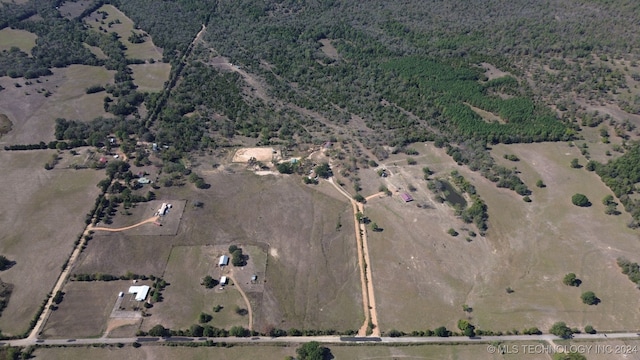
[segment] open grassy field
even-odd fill
[[[79,260],[76,272],[101,272],[118,274],[130,271],[147,274],[160,274],[171,267],[166,265],[172,248],[182,245],[220,245],[225,250],[231,243],[247,247],[255,245],[269,249],[265,276],[258,274],[265,282],[263,292],[248,288],[248,296],[255,307],[254,328],[260,332],[268,326],[280,327],[355,329],[362,322],[361,293],[357,267],[355,243],[349,204],[302,184],[299,177],[259,176],[243,171],[239,165],[234,170],[201,172],[211,189],[197,189],[191,184],[180,187],[161,188],[155,191],[158,200],[182,198],[188,201],[176,236],[138,236],[116,233],[105,236],[97,233]],[[204,204],[201,209],[192,205],[195,200]],[[341,229],[336,229],[339,217],[343,218]],[[195,275],[198,283],[205,273]],[[238,282],[245,283],[238,272]],[[192,320],[183,320],[176,316],[175,322]]]
[[[81,337],[100,337],[106,329],[108,321],[120,290],[126,293],[132,282],[123,280],[106,282],[102,281],[91,282],[71,281],[63,287],[64,299],[58,306],[57,310],[53,311],[42,331],[42,338],[51,338],[62,337],[66,338]]]
[[[157,92],[162,90],[165,82],[169,79],[170,69],[171,71],[171,64],[157,62],[152,64],[133,64],[129,66],[132,69],[134,82],[138,87],[139,91]]]
[[[208,289],[201,285],[202,280],[207,274],[216,279],[220,278],[221,270],[217,265],[219,256],[227,250],[221,247],[209,246],[177,246],[172,249],[163,278],[170,284],[163,293],[163,301],[155,304],[149,312],[153,315],[144,320],[142,327],[145,331],[158,324],[175,329],[187,329],[193,324],[197,324],[200,313],[204,312],[213,315],[213,320],[207,324],[221,328],[228,328],[237,325],[248,327],[248,317],[235,314],[235,307],[247,308],[240,294],[233,285],[226,285],[222,291],[219,285],[212,289]],[[212,311],[215,305],[220,305],[224,308],[216,313]]]
[[[154,45],[150,35],[141,30],[134,29],[134,22],[118,9],[111,5],[105,5],[84,19],[85,23],[89,25],[93,30],[104,32],[105,29],[107,33],[114,32],[120,36],[120,41],[124,44],[127,49],[125,52],[126,56],[130,58],[146,60],[151,59],[158,60],[162,59],[162,50]],[[132,33],[141,34],[146,34],[145,41],[137,44],[131,43],[128,39]],[[106,12],[108,15],[104,20],[98,12]],[[121,23],[114,23],[118,21]]]
[[[123,348],[109,347],[102,348],[94,347],[38,348],[34,353],[36,359],[63,359],[67,360],[92,358],[96,360],[118,358],[153,359],[209,359],[213,358],[222,360],[258,358],[268,360],[281,360],[288,356],[295,356],[295,350],[298,346],[236,346],[229,348],[198,348],[155,346],[144,346],[137,349],[127,345]],[[350,346],[328,345],[332,358],[337,360],[348,359],[378,359],[443,360],[466,359],[489,360],[509,360],[522,359],[526,360],[551,359],[551,355],[543,354],[537,346],[546,346],[550,344],[533,342],[525,342],[511,343],[507,342],[500,345],[511,349],[511,353],[500,354],[487,351],[488,344],[452,345],[436,345],[384,346],[380,345]],[[571,345],[584,345],[609,344],[613,346],[619,345],[640,346],[640,341],[612,341],[605,343],[593,343],[571,342]],[[593,347],[591,353],[585,354],[589,360],[611,360],[618,359],[620,355],[612,354],[596,354]]]
[[[509,190],[496,188],[494,184],[463,167],[457,165],[441,150],[429,146],[424,149],[429,153],[412,173],[404,174],[404,178],[413,176],[417,189],[415,202],[425,202],[433,208],[421,209],[393,198],[371,201],[365,213],[385,231],[369,234],[379,318],[384,331],[394,327],[405,330],[437,327],[443,324],[453,329],[457,320],[469,316],[480,328],[504,331],[535,326],[546,332],[554,321],[561,320],[579,328],[589,324],[601,330],[637,329],[639,303],[635,286],[620,271],[615,262],[616,257],[625,256],[636,262],[638,232],[625,228],[629,215],[605,216],[601,199],[610,192],[594,173],[568,167],[572,157],[580,157],[579,150],[562,143],[495,145],[493,156],[506,166],[517,166],[525,183],[533,190],[532,203],[524,203],[521,197]],[[447,205],[430,202],[426,184],[418,182],[420,167],[429,166],[438,176],[456,169],[475,185],[489,209],[489,230],[486,238],[478,237],[467,243],[463,221],[454,218],[452,210]],[[589,208],[578,208],[571,204],[571,196],[578,192],[588,195],[594,205]],[[580,293],[592,290],[603,300],[597,307],[581,304]],[[584,282],[579,288],[562,285],[562,277],[572,271]],[[522,160],[514,163],[501,158],[504,153],[515,154]],[[451,226],[461,234],[455,238],[444,232]],[[539,190],[534,184],[541,178],[548,186]],[[474,309],[469,315],[461,310],[464,303]],[[516,291],[507,295],[506,287]]]
[[[52,287],[59,274],[61,267],[73,249],[73,243],[84,228],[84,216],[92,207],[99,190],[95,185],[104,176],[104,172],[92,170],[45,170],[43,166],[55,151],[22,151],[20,152],[0,152],[0,162],[3,168],[0,178],[0,182],[3,186],[0,192],[0,202],[5,205],[0,208],[0,253],[17,263],[12,267],[1,273],[2,281],[14,284],[14,290],[7,307],[0,318],[0,328],[4,334],[17,334],[26,330],[33,315]]]
[[[0,51],[7,50],[14,46],[19,48],[27,54],[31,54],[31,51],[36,44],[37,35],[25,30],[13,29],[8,27],[0,30]]]
[[[59,13],[64,17],[69,19],[73,19],[81,15],[86,8],[92,4],[91,0],[79,0],[75,1],[66,1],[61,4],[58,8]]]
[[[90,50],[98,59],[106,59],[108,58],[100,48],[96,46],[92,46],[85,43],[83,43],[83,46]]]
[[[0,83],[5,89],[0,100],[0,113],[5,113],[13,123],[13,130],[2,137],[2,143],[19,144],[32,143],[54,140],[55,119],[59,117],[63,118],[88,121],[100,116],[109,116],[104,112],[103,103],[104,93],[85,94],[85,88],[94,85],[112,83],[115,71],[109,71],[102,67],[97,67],[81,65],[72,65],[66,68],[53,69],[54,75],[35,80],[13,79],[6,77],[0,77]],[[49,92],[50,96],[45,96]]]

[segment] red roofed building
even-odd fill
[[[406,202],[414,201],[413,200],[413,199],[410,195],[406,193],[402,193],[401,195],[400,193],[400,197]]]

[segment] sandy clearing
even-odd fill
[[[252,158],[254,158],[258,161],[265,162],[269,162],[273,160],[275,150],[272,148],[242,148],[237,150],[233,157],[232,162],[240,163],[244,163],[248,162]]]

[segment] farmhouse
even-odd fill
[[[145,300],[147,296],[150,289],[151,288],[147,285],[144,285],[140,286],[131,286],[128,291],[129,294],[135,294],[135,300],[140,302]]]
[[[159,210],[158,209],[157,215],[162,216],[166,215],[166,214],[171,207],[172,209],[172,205],[171,204],[163,203]]]
[[[400,193],[400,197],[406,202],[410,202],[414,200],[413,199],[410,195],[406,193],[402,193],[401,195]]]
[[[222,255],[219,260],[219,266],[227,266],[229,262],[229,257],[225,255]]]

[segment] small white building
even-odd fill
[[[129,294],[135,294],[135,300],[141,302],[145,300],[149,292],[150,288],[151,287],[147,285],[144,285],[140,286],[131,286],[128,291]]]
[[[219,260],[219,266],[227,266],[229,263],[229,257],[225,255],[222,255]]]
[[[226,285],[228,280],[226,276],[222,276],[220,279],[220,284],[221,286]]]

